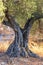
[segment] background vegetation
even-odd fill
[[[0,6],[0,13],[2,13],[2,16],[0,15],[0,20],[2,16],[5,17],[4,11],[3,10],[5,10],[5,7],[6,9],[8,8],[8,10],[10,15],[14,16],[15,19],[17,23],[19,23],[20,26],[23,28],[28,18],[31,18],[33,12],[34,13],[34,12],[40,13],[40,14],[43,13],[43,0],[1,0],[0,3],[1,6]],[[38,26],[40,27],[39,24],[40,22],[36,22],[36,23],[34,23],[33,30],[35,30],[37,26],[38,27]],[[40,20],[42,22],[41,20]],[[4,16],[3,15],[4,15]]]
[[[30,15],[34,12],[37,12],[42,13],[43,11],[43,0],[7,0],[3,2],[6,4],[4,5],[8,7],[9,11],[10,14],[14,16],[17,21],[20,25],[22,28],[24,26],[26,21],[28,21],[26,20],[32,16]]]
[[[2,22],[5,16],[4,12],[5,10],[5,6],[3,6],[3,4],[2,0],[0,0],[0,24]]]

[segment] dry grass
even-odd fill
[[[29,40],[29,42],[28,46],[31,51],[35,53],[41,57],[43,57],[43,40],[40,39],[39,41],[38,39],[33,37],[32,35]]]

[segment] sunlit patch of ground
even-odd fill
[[[6,52],[11,43],[14,41],[15,37],[15,33],[12,28],[11,28],[8,26],[1,24],[0,25],[0,52]]]
[[[30,31],[30,34],[28,44],[29,42],[28,46],[30,50],[34,53],[35,53],[41,57],[43,57],[43,19],[40,19],[40,23],[41,22],[39,27],[39,21],[37,19],[36,23],[35,21]]]
[[[35,53],[41,57],[43,57],[43,36],[40,40],[38,37],[38,39],[32,36],[30,36],[29,41],[29,42],[28,46],[30,50],[34,53]]]

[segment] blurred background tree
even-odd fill
[[[43,19],[40,19],[35,22],[34,23],[32,30],[33,34],[34,33],[39,32],[39,37],[41,32],[42,32],[43,28]],[[40,14],[42,14],[43,12],[43,0],[38,0],[34,1],[36,2],[37,9],[36,12]],[[35,14],[36,14],[36,13],[35,12]],[[36,31],[37,32],[35,32],[35,31]]]

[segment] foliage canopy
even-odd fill
[[[0,24],[2,22],[5,16],[4,12],[5,10],[5,8],[3,4],[2,0],[0,0]]]
[[[43,0],[3,0],[4,1],[4,6],[1,4],[2,6],[3,7],[5,6],[7,8],[8,8],[9,13],[14,16],[15,20],[19,23],[21,27],[25,27],[24,26],[28,18],[30,18],[32,14],[33,13],[38,11],[39,13],[43,12]],[[1,0],[0,4],[2,2],[3,1]],[[4,8],[1,8],[1,10],[2,9]],[[2,10],[2,11],[3,11],[4,10]],[[41,10],[41,11],[40,12],[40,10]],[[3,12],[3,14],[4,14],[4,13]]]

